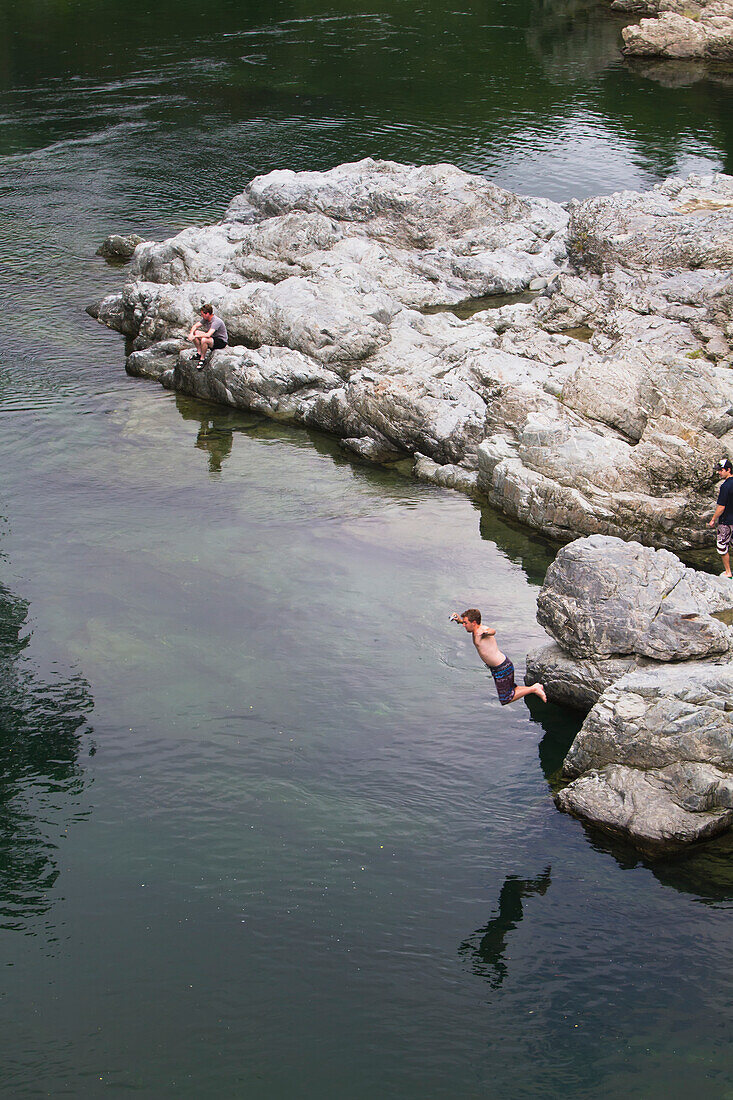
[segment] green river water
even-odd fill
[[[124,274],[93,254],[109,231],[158,237],[217,217],[251,176],[276,168],[320,169],[368,155],[418,162],[450,161],[517,191],[561,199],[650,184],[668,174],[733,168],[732,95],[724,74],[627,66],[618,55],[619,18],[591,0],[486,0],[471,5],[363,3],[107,0],[4,0],[0,63],[0,268],[5,301],[0,378],[0,1096],[288,1098],[731,1098],[730,975],[733,844],[724,838],[673,862],[651,865],[555,810],[551,792],[579,719],[556,707],[520,703],[503,709],[450,611],[484,607],[521,676],[526,652],[544,639],[535,621],[536,594],[556,548],[458,495],[348,461],[335,440],[192,401],[124,375],[122,338],[92,323],[83,307],[118,286]]]

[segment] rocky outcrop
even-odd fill
[[[216,226],[185,230],[169,241],[138,244],[124,289],[90,308],[92,315],[134,341],[127,370],[192,394],[335,432],[352,452],[369,461],[386,462],[412,457],[417,476],[482,496],[509,515],[558,539],[599,532],[679,548],[705,545],[714,489],[711,474],[715,460],[733,448],[733,377],[728,367],[733,336],[733,179],[721,175],[668,181],[644,195],[628,192],[562,207],[546,200],[519,197],[446,164],[419,168],[369,160],[320,173],[273,172],[252,182]],[[232,345],[196,372],[182,342],[201,302],[211,300],[228,325]],[[538,288],[527,300],[493,309],[491,296],[524,292]],[[450,311],[470,299],[477,302],[464,321]]]
[[[597,660],[634,655],[665,662],[705,658],[729,653],[733,647],[733,631],[717,615],[733,612],[733,586],[727,578],[714,578],[683,565],[672,553],[595,535],[564,547],[550,566],[537,605],[537,620],[568,654],[576,658]]]
[[[688,569],[672,554],[598,535],[564,546],[549,571],[538,601],[538,619],[556,642],[528,656],[526,682],[543,681],[549,699],[590,711],[564,762],[563,775],[572,782],[555,797],[559,807],[615,835],[621,835],[649,854],[672,852],[690,842],[713,836],[733,823],[733,582]]]
[[[120,263],[129,261],[132,257],[138,244],[143,243],[143,238],[138,234],[132,234],[124,236],[117,234],[110,234],[99,247],[97,254],[111,261]]]
[[[565,760],[564,775],[579,776],[555,797],[560,808],[613,833],[624,837],[651,855],[671,853],[694,841],[706,839],[733,826],[733,669],[729,664],[722,667],[677,667],[629,674],[608,689],[590,713]]]
[[[733,3],[729,0],[614,0],[612,7],[617,10],[648,14],[651,18],[642,18],[640,23],[623,28],[624,51],[627,55],[643,57],[661,57],[673,59],[701,59],[726,62],[733,61]]]

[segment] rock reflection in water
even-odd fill
[[[673,89],[688,87],[693,84],[705,81],[711,84],[718,84],[727,88],[733,86],[733,74],[728,66],[699,59],[690,59],[674,60],[667,58],[662,59],[655,57],[629,57],[626,62],[630,71],[637,76],[654,81],[663,87]]]
[[[620,29],[632,19],[627,13],[619,14],[611,10],[609,5],[593,0],[533,0],[532,9],[533,17],[527,31],[527,46],[532,55],[538,59],[549,79],[557,82],[567,80],[569,73],[575,79],[590,78],[622,63]]]
[[[609,854],[623,870],[630,871],[645,866],[659,883],[679,893],[690,896],[702,904],[725,908],[733,901],[733,834],[728,834],[697,845],[677,856],[653,861],[645,858],[629,844],[622,840],[613,838],[587,823],[582,823],[586,835],[595,850]]]
[[[471,958],[473,969],[479,976],[487,978],[492,988],[496,989],[502,984],[508,972],[504,958],[507,947],[507,936],[524,919],[523,900],[536,895],[544,896],[550,885],[551,866],[547,866],[540,875],[532,879],[522,879],[512,875],[507,876],[501,889],[498,903],[499,913],[460,945],[460,954]]]
[[[733,900],[733,832],[700,844],[672,858],[652,861],[646,859],[632,846],[623,840],[614,838],[586,823],[581,823],[589,842],[595,850],[611,855],[622,870],[629,871],[645,866],[661,884],[709,905],[724,905]],[[531,710],[531,720],[541,725],[544,732],[538,748],[541,768],[552,794],[566,784],[561,775],[563,761],[576,735],[583,723],[584,717],[552,704],[541,708],[536,707]]]
[[[209,460],[209,472],[213,474],[221,472],[223,462],[231,453],[233,442],[233,431],[225,426],[218,425],[215,418],[206,417],[202,422],[196,440],[196,448],[208,452]]]
[[[25,930],[30,919],[46,912],[51,904],[51,891],[59,875],[56,836],[79,808],[78,798],[84,787],[84,774],[78,761],[82,737],[89,732],[85,716],[93,707],[87,683],[79,677],[58,681],[40,680],[24,652],[30,638],[23,632],[28,606],[0,585],[0,928]],[[63,803],[63,822],[59,822],[57,808]]]
[[[183,420],[198,424],[198,431],[195,442],[196,448],[207,453],[209,472],[215,476],[220,474],[224,463],[231,453],[235,431],[247,431],[261,422],[261,418],[254,414],[205,403],[181,394],[175,394],[176,406]]]

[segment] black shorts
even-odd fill
[[[213,349],[219,350],[227,346],[227,342],[219,336],[213,336]]]

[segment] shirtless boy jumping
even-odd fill
[[[481,612],[476,609],[468,609],[461,615],[455,613],[450,616],[451,620],[460,623],[473,638],[474,645],[481,659],[489,669],[495,682],[500,702],[505,705],[531,694],[539,696],[543,702],[548,702],[542,683],[526,686],[517,687],[515,683],[513,663],[498,648],[495,629],[481,625]]]

